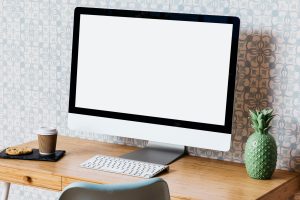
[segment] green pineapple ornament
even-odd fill
[[[264,109],[262,110],[250,111],[250,116],[252,123],[252,128],[254,129],[254,133],[248,138],[245,149],[245,153],[244,157],[245,161],[246,169],[249,176],[255,179],[270,179],[275,169],[277,160],[277,148],[275,140],[272,135],[270,135],[268,131],[270,128],[270,122],[274,117],[272,109]]]

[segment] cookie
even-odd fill
[[[23,155],[27,154],[32,153],[32,148],[26,147],[8,147],[5,152],[7,153],[5,154],[12,155]]]
[[[22,152],[24,154],[28,154],[32,153],[33,149],[32,151],[32,148],[28,147],[23,147]]]

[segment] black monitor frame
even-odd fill
[[[73,41],[72,52],[71,75],[69,105],[69,113],[88,115],[109,118],[155,124],[201,130],[211,131],[230,134],[231,133],[233,112],[234,96],[236,70],[239,34],[240,21],[238,17],[226,16],[202,15],[159,12],[138,11],[109,9],[76,7],[74,14]],[[231,50],[229,72],[227,97],[225,119],[225,125],[220,125],[194,122],[174,119],[170,119],[148,116],[139,115],[115,112],[101,110],[97,110],[78,107],[75,106],[77,72],[78,50],[79,41],[80,19],[80,14],[91,15],[96,15],[113,16],[124,17],[143,18],[165,20],[193,21],[198,22],[233,24],[232,35]]]

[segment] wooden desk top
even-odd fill
[[[189,156],[185,156],[170,165],[170,170],[160,176],[168,183],[171,195],[173,200],[202,199],[224,200],[225,199],[235,200],[252,199],[285,199],[298,190],[300,183],[300,178],[299,174],[280,170],[276,171],[271,180],[255,180],[248,177],[243,164],[214,160],[203,158]],[[112,183],[133,182],[141,179],[140,178],[81,168],[79,164],[97,154],[116,156],[135,150],[137,148],[121,145],[104,143],[96,141],[86,140],[63,136],[58,137],[57,149],[64,149],[68,153],[58,162],[53,162],[31,161],[0,159],[0,180],[16,183],[57,190],[61,190],[70,183],[76,181],[84,181],[98,183]],[[37,149],[37,141],[24,144]]]

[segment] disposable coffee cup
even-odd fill
[[[36,133],[38,137],[39,151],[40,154],[43,155],[52,155],[54,154],[56,149],[57,135],[57,130],[54,128],[41,127],[40,129],[36,130]]]

